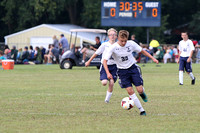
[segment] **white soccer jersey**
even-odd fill
[[[127,42],[124,47],[120,46],[117,42],[111,46],[109,48],[104,58],[107,60],[112,56],[116,62],[118,68],[121,69],[126,69],[130,67],[134,64],[136,63],[136,61],[132,54],[132,52],[136,52],[138,53],[142,51],[142,49],[138,44],[133,41],[127,41]]]
[[[101,62],[103,65],[103,61],[107,51],[108,51],[109,47],[113,45],[112,44],[108,42],[103,42],[105,43],[102,43],[100,47],[99,47],[95,53],[95,54],[100,55],[102,54],[102,57]],[[107,63],[107,65],[111,65],[116,64],[113,58],[112,57],[110,58],[109,59]]]
[[[184,57],[189,57],[191,52],[191,51],[195,49],[193,43],[189,38],[187,41],[181,40],[179,43],[179,50],[181,51],[181,55],[179,56]]]

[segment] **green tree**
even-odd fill
[[[87,27],[92,28],[100,28],[101,26],[101,1],[99,0],[83,0],[84,5],[83,6],[84,9],[81,15],[81,24]]]

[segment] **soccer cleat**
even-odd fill
[[[147,96],[144,92],[141,94],[140,95],[144,102],[148,102],[148,100]]]
[[[109,103],[109,101],[107,100],[105,100],[105,103]]]
[[[179,85],[184,85],[181,83],[179,83]]]
[[[141,111],[143,112],[140,112],[141,117],[142,116],[146,116],[146,112],[145,111]]]
[[[196,80],[195,76],[194,78],[191,82],[192,85],[196,84],[195,83],[195,78]]]

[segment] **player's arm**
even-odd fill
[[[92,56],[85,64],[86,67],[90,65],[90,63],[97,55],[95,52]]]
[[[193,53],[194,50],[191,50],[190,55],[187,60],[187,62],[191,62],[191,60]]]
[[[85,64],[86,67],[89,66],[91,61],[97,56],[102,54],[105,48],[104,45],[101,45],[92,56]]]
[[[107,63],[108,60],[104,59],[103,61],[103,65],[107,75],[108,80],[109,79],[113,79],[112,75],[109,71]]]
[[[191,41],[190,46],[190,48],[191,50],[189,58],[188,57],[187,62],[191,62],[191,60],[193,53],[195,49],[193,43]]]
[[[113,78],[110,72],[109,71],[108,67],[107,62],[110,58],[112,55],[114,49],[115,48],[111,46],[107,52],[106,53],[103,61],[103,65],[107,75],[108,80],[109,79],[113,79]]]
[[[179,63],[181,52],[179,49],[178,60],[177,58],[177,63]]]
[[[146,56],[150,58],[151,60],[152,58],[152,61],[158,64],[160,62],[158,60],[154,58],[154,57],[144,50],[142,50],[141,53]]]

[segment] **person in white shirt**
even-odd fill
[[[106,52],[109,47],[113,44],[114,44],[116,39],[117,39],[117,32],[114,28],[110,28],[112,29],[109,29],[107,33],[109,38],[109,41],[107,42],[102,43],[100,47],[97,50],[92,56],[85,64],[86,67],[89,66],[91,61],[97,56],[102,54],[102,56],[101,63],[103,64],[103,60]],[[109,80],[109,84],[108,89],[106,94],[105,103],[109,103],[110,99],[112,95],[114,83],[116,82],[117,78],[117,69],[115,61],[114,62],[113,58],[110,58],[108,61],[108,67],[113,77],[114,78]],[[101,64],[100,71],[100,79],[103,86],[106,86],[108,82],[108,79],[104,68],[103,65],[102,66]]]
[[[105,70],[107,74],[108,79],[113,79],[112,75],[111,75],[107,65],[108,61],[110,58],[112,56],[116,62],[116,63],[118,70],[118,75],[121,82],[120,84],[121,88],[126,88],[127,91],[129,95],[130,99],[132,99],[137,107],[140,111],[140,115],[146,115],[146,113],[142,106],[133,89],[132,84],[134,84],[138,92],[142,98],[144,102],[147,102],[148,100],[146,95],[144,91],[143,85],[143,81],[139,66],[137,64],[136,66],[136,61],[134,57],[132,56],[132,52],[134,52],[141,53],[150,58],[154,61],[152,62],[158,63],[158,60],[156,59],[147,52],[143,50],[142,49],[140,46],[133,41],[128,41],[129,33],[129,32],[125,30],[121,30],[118,35],[118,40],[116,43],[109,47],[109,48],[105,55],[103,63]]]
[[[192,59],[191,59],[193,54],[194,48],[193,42],[188,38],[188,33],[186,32],[182,32],[181,35],[182,39],[184,39],[179,42],[179,56],[177,62],[178,64],[179,62],[179,85],[183,85],[183,71],[185,70],[189,75],[192,80],[191,83],[193,86],[195,83],[195,78],[192,72],[192,67],[191,65]]]

